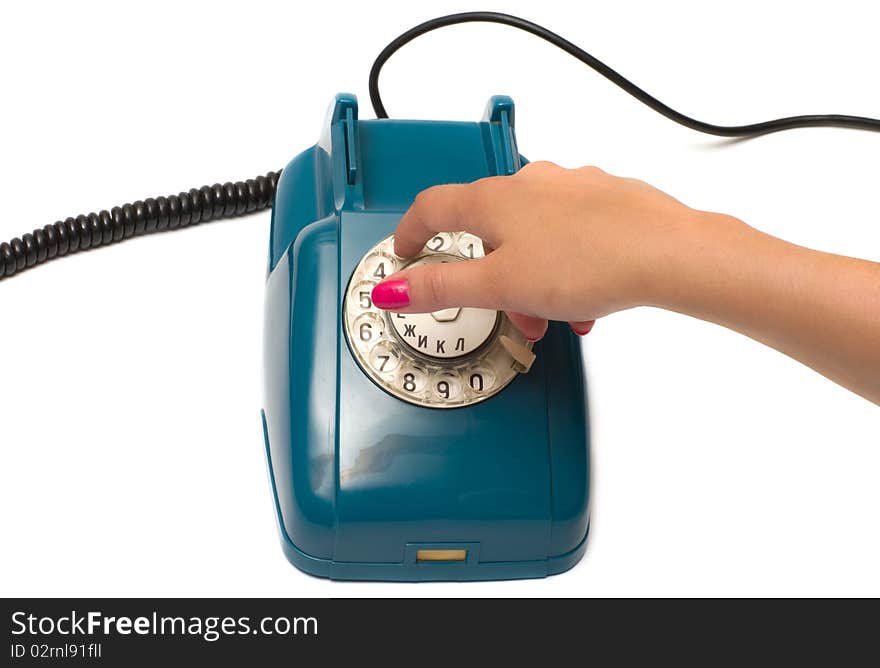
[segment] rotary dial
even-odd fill
[[[418,256],[407,260],[397,257],[393,251],[393,236],[385,238],[366,254],[353,273],[343,305],[343,315],[348,342],[358,364],[371,379],[394,396],[414,404],[438,408],[461,407],[481,401],[497,393],[512,381],[518,373],[527,371],[533,361],[532,346],[512,324],[503,312],[466,307],[445,309],[431,313],[416,314],[385,312],[373,306],[370,296],[373,287],[384,278],[401,269],[426,264],[466,261],[484,256],[482,241],[468,233],[440,233],[429,241]]]

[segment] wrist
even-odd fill
[[[733,216],[697,210],[689,210],[668,225],[662,238],[657,240],[651,253],[650,270],[644,284],[644,305],[657,307],[703,318],[706,309],[712,309],[716,301],[728,291],[735,290],[741,279],[740,274],[750,271],[746,264],[752,259],[746,249],[761,234]]]

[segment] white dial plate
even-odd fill
[[[517,362],[501,342],[501,336],[505,337],[507,346],[512,344],[530,350],[532,346],[512,324],[504,313],[485,309],[455,308],[425,314],[399,314],[380,310],[371,303],[371,291],[382,279],[401,269],[422,264],[465,261],[483,256],[483,245],[479,239],[468,233],[440,233],[427,243],[422,253],[408,260],[397,257],[393,251],[393,237],[385,238],[366,254],[353,272],[343,305],[343,317],[347,339],[356,361],[363,371],[382,388],[397,397],[414,404],[439,408],[461,407],[481,401],[493,395],[510,383],[517,374]]]
[[[486,342],[494,332],[499,316],[498,311],[476,308],[450,308],[432,313],[412,314],[395,313],[390,316],[391,323],[400,341],[422,355],[444,359],[449,359],[464,356],[476,350]],[[411,263],[409,267],[422,265],[462,261],[464,259],[440,253],[423,257]]]

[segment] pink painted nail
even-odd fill
[[[410,304],[410,299],[408,289],[408,281],[405,279],[392,279],[381,282],[372,289],[371,297],[374,305],[382,309],[393,309],[405,307]]]
[[[588,334],[592,329],[596,321],[589,321],[585,326],[583,330],[579,330],[573,327],[573,331],[580,336],[584,336]]]

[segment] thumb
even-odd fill
[[[406,313],[426,313],[448,308],[465,306],[494,309],[501,308],[499,298],[501,282],[495,274],[495,264],[489,256],[476,260],[422,265],[393,274],[374,287],[371,296],[374,305],[380,309]]]

